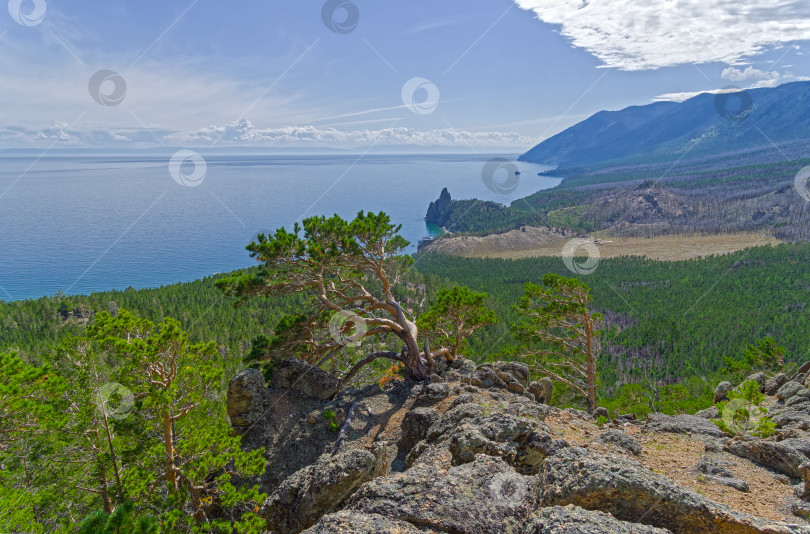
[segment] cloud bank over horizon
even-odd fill
[[[532,146],[534,139],[514,133],[496,132],[473,132],[448,128],[439,130],[419,130],[401,127],[393,127],[376,130],[363,130],[345,131],[332,128],[321,129],[314,126],[290,126],[279,128],[258,128],[245,118],[222,126],[213,125],[190,133],[170,129],[140,127],[120,128],[73,125],[59,121],[44,127],[8,126],[0,127],[0,145],[11,148],[25,148],[47,146],[58,148],[106,147],[149,148],[160,146],[186,146],[202,148],[247,147],[272,148],[333,148],[350,149],[376,147],[417,146],[435,148],[467,147],[473,149],[525,149]]]
[[[803,0],[774,0],[767,5],[755,0],[648,0],[642,3],[634,0],[514,0],[521,9],[533,11],[542,22],[560,26],[559,32],[575,47],[584,49],[602,62],[604,67],[628,71],[650,70],[686,64],[724,63],[730,65],[738,65],[766,51],[800,41],[810,40],[810,4]]]

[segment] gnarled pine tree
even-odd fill
[[[302,228],[296,223],[291,233],[282,228],[273,235],[261,235],[246,247],[262,265],[258,270],[245,272],[217,281],[218,287],[226,293],[246,298],[254,296],[280,296],[298,293],[311,297],[314,311],[287,322],[283,333],[276,332],[276,341],[289,349],[291,355],[303,356],[312,363],[321,366],[347,345],[357,346],[365,339],[393,334],[403,343],[402,351],[378,350],[361,356],[341,378],[345,384],[364,366],[380,358],[402,362],[406,377],[416,380],[429,380],[436,357],[449,354],[449,348],[420,349],[417,322],[398,301],[393,290],[414,260],[402,254],[409,242],[399,235],[401,227],[391,224],[389,216],[382,212],[377,214],[360,212],[350,223],[336,215],[328,218],[322,216],[305,219]]]
[[[543,279],[543,286],[530,283],[525,284],[526,292],[516,308],[522,318],[514,327],[515,336],[523,342],[522,352],[529,361],[533,371],[543,374],[566,385],[584,396],[587,401],[588,413],[593,413],[596,407],[596,364],[600,349],[599,334],[597,328],[603,315],[589,311],[591,297],[588,286],[575,278],[568,278],[555,274],[548,274]]]

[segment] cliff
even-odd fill
[[[439,197],[436,201],[430,203],[425,218],[426,222],[434,224],[443,227],[449,223],[450,217],[452,211],[451,208],[452,200],[447,188],[443,188]]]

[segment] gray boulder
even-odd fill
[[[713,403],[717,403],[728,399],[727,394],[735,388],[732,383],[727,381],[723,381],[718,384],[715,390]]]
[[[789,399],[797,394],[804,389],[804,386],[800,383],[789,381],[782,386],[777,390],[776,395],[780,400],[785,401]]]
[[[449,386],[445,383],[430,383],[425,386],[419,399],[422,402],[434,403],[446,398],[450,395]]]
[[[424,531],[406,522],[385,517],[378,514],[366,514],[357,512],[341,511],[323,517],[317,524],[304,531],[305,534],[343,534],[347,533],[356,534],[424,534]]]
[[[743,379],[743,383],[751,380],[757,383],[760,387],[761,392],[763,390],[767,381],[767,376],[762,372],[756,372]]]
[[[432,408],[415,408],[407,413],[403,419],[402,426],[402,436],[401,441],[402,447],[406,450],[410,450],[420,441],[424,439],[427,435],[429,428],[441,418],[439,412]]]
[[[801,465],[799,469],[802,475],[803,489],[801,496],[803,500],[810,502],[810,462],[806,462]]]
[[[533,396],[536,401],[549,405],[552,401],[553,389],[553,383],[547,376],[537,381],[532,382],[527,389],[529,393]]]
[[[706,480],[710,480],[746,493],[750,491],[750,487],[747,482],[736,478],[733,475],[727,468],[729,462],[707,457],[703,457],[693,469],[699,476]]]
[[[799,375],[804,374],[810,373],[810,361],[804,363],[798,370],[794,378]]]
[[[595,419],[599,419],[601,417],[608,419],[610,418],[609,413],[607,409],[603,407],[597,407],[594,411],[592,415]]]
[[[767,380],[765,384],[764,391],[767,395],[775,395],[779,388],[783,386],[788,380],[787,376],[783,373],[780,373]]]
[[[690,434],[701,434],[714,437],[724,437],[723,432],[711,421],[707,419],[693,415],[682,414],[671,416],[658,413],[653,413],[648,416],[646,428],[649,431]]]
[[[501,378],[501,377],[491,364],[483,364],[478,366],[471,376],[464,381],[476,387],[485,388],[495,388],[506,389],[508,383]]]
[[[418,462],[429,461],[443,451],[449,452],[454,465],[472,462],[479,454],[501,458],[521,473],[534,474],[538,472],[543,461],[547,457],[568,446],[564,440],[552,438],[549,428],[536,418],[502,412],[484,416],[482,406],[472,404],[455,407],[442,416],[428,431],[426,439],[411,450],[406,460],[406,465],[412,466]]]
[[[707,419],[715,419],[720,417],[720,413],[718,408],[714,405],[698,412],[694,416],[701,417]]]
[[[616,429],[610,429],[601,434],[596,441],[598,443],[614,445],[635,455],[640,455],[642,452],[642,446],[635,439],[621,431]]]
[[[592,456],[584,449],[571,447],[547,459],[542,476],[542,505],[546,507],[573,504],[586,509],[607,512],[619,520],[642,523],[668,529],[675,534],[729,534],[788,533],[801,531],[785,524],[769,522],[738,512],[704,497],[676,486],[669,478],[649,471],[633,460],[608,456]]]
[[[356,449],[340,453],[334,457],[328,454],[322,455],[317,462],[298,471],[283,481],[265,501],[261,510],[261,515],[267,522],[270,531],[285,533],[297,533],[311,526],[323,516],[338,509],[364,483],[376,477],[384,475],[388,468],[388,448],[383,442],[376,445],[374,453],[361,449]]]
[[[806,435],[802,435],[801,437],[793,437],[782,440],[780,442],[791,447],[795,449],[809,459],[810,459],[810,436]]]
[[[499,377],[507,383],[515,382],[524,387],[528,387],[530,374],[529,368],[527,364],[520,362],[510,362],[498,361],[493,364],[493,368],[499,373]]]
[[[516,473],[503,460],[481,455],[472,462],[447,469],[421,464],[403,473],[376,479],[364,485],[348,502],[346,509],[365,514],[376,514],[416,525],[429,531],[478,534],[500,534],[509,532],[520,533],[535,506],[537,478]]]
[[[652,527],[645,525],[620,521],[609,514],[597,511],[586,510],[572,505],[562,507],[558,506],[542,509],[531,516],[524,531],[527,534],[672,534],[669,530]]]
[[[273,373],[271,380],[271,387],[278,389],[286,389],[299,392],[310,397],[320,400],[326,400],[331,398],[339,391],[339,380],[321,369],[310,365],[298,359],[291,358],[283,361]]]
[[[239,372],[235,378],[230,381],[227,396],[227,410],[232,426],[237,433],[244,433],[256,424],[260,422],[265,413],[267,404],[269,400],[269,396],[264,379],[260,371],[256,369],[247,369]]]
[[[749,438],[740,440],[729,440],[724,447],[726,451],[782,473],[792,478],[801,478],[802,474],[800,466],[807,460],[805,456],[792,447],[781,442],[777,442],[760,439]]]
[[[805,430],[810,430],[810,405],[803,402],[797,404],[788,406],[787,404],[783,405],[776,404],[769,407],[768,415],[778,428],[797,428]]]

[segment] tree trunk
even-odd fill
[[[104,472],[105,468],[102,462],[99,462],[98,469],[99,467],[99,477],[100,495],[102,499],[104,511],[105,513],[110,514],[113,512],[112,504],[107,487],[108,485]]]
[[[403,362],[405,367],[404,372],[407,378],[417,381],[424,381],[429,380],[432,373],[427,361],[423,359],[419,349],[417,341],[418,331],[416,325],[405,317],[400,306],[396,304],[398,322],[403,328],[402,332],[397,333],[398,337],[405,343],[405,351]]]
[[[174,463],[173,430],[173,422],[170,412],[166,411],[163,416],[164,439],[166,475],[167,487],[170,492],[176,492],[178,489],[177,475]]]
[[[587,369],[586,372],[587,397],[588,413],[592,415],[596,408],[596,373],[595,348],[593,326],[593,322],[588,312],[588,317],[585,324],[586,330]]]

